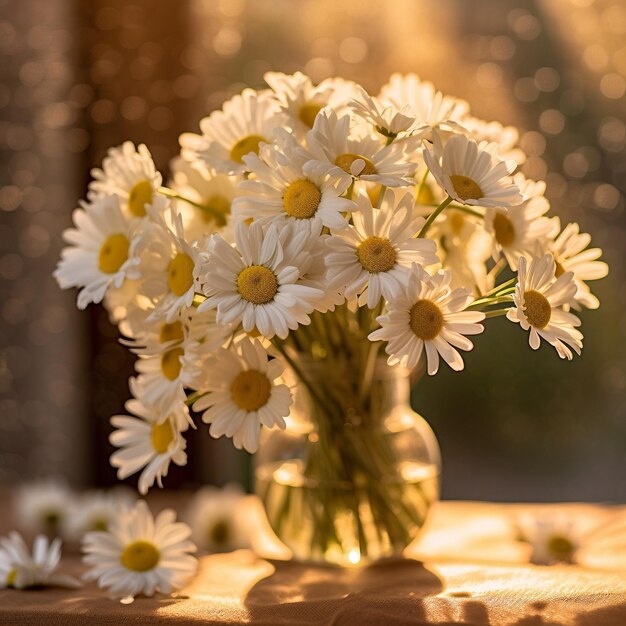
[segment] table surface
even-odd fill
[[[351,569],[320,567],[278,560],[283,553],[266,535],[254,548],[268,557],[263,559],[250,550],[201,557],[198,575],[173,597],[136,598],[130,606],[110,599],[92,583],[79,590],[0,591],[0,625],[40,624],[70,626],[74,624],[205,624],[321,625],[462,624],[473,626],[626,626],[626,537],[621,535],[622,552],[609,542],[597,542],[581,554],[582,565],[530,566],[528,546],[516,541],[513,521],[520,512],[572,516],[583,530],[605,525],[617,515],[626,515],[626,510],[584,504],[550,505],[504,505],[448,501],[437,505],[422,539],[408,549],[404,560]],[[79,576],[84,570],[77,555],[64,557],[63,570]]]

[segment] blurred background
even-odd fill
[[[430,422],[442,444],[444,498],[538,501],[549,500],[626,501],[626,284],[624,276],[626,161],[626,4],[621,0],[385,0],[89,0],[0,0],[0,386],[0,486],[44,475],[62,475],[75,486],[115,485],[115,472],[109,467],[108,418],[123,409],[133,362],[101,308],[92,306],[82,314],[75,309],[76,292],[61,292],[51,277],[72,210],[85,194],[90,168],[99,164],[108,147],[129,140],[146,143],[165,176],[181,131],[196,131],[200,119],[246,85],[260,88],[264,71],[306,72],[316,81],[335,75],[358,81],[375,94],[392,72],[415,72],[442,90],[470,101],[473,115],[517,126],[528,158],[522,169],[531,178],[546,179],[554,213],[590,232],[611,266],[609,277],[592,285],[603,307],[582,315],[585,346],[582,358],[562,363],[551,347],[532,352],[520,327],[496,318],[466,360],[465,373],[446,371],[416,384],[412,404]],[[170,470],[167,487],[246,480],[250,461],[227,441],[212,441],[204,428],[190,438],[191,465]]]

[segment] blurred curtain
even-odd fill
[[[199,119],[246,85],[260,88],[265,70],[304,71],[318,81],[332,74],[361,82],[374,94],[392,71],[416,72],[445,91],[469,100],[475,115],[521,127],[521,143],[529,157],[523,168],[527,176],[548,179],[548,197],[563,220],[577,220],[604,250],[613,270],[596,290],[604,308],[583,316],[586,345],[582,359],[563,364],[550,349],[533,353],[525,335],[504,320],[496,320],[468,357],[463,374],[444,371],[435,378],[422,380],[414,391],[414,404],[433,425],[442,444],[444,459],[444,496],[460,498],[625,499],[626,487],[623,458],[626,452],[626,335],[624,264],[626,111],[623,105],[626,88],[626,8],[621,0],[509,0],[347,1],[317,0],[126,0],[0,0],[0,48],[4,56],[0,89],[0,216],[1,343],[0,365],[0,484],[37,474],[60,473],[79,483],[113,484],[115,476],[109,465],[108,418],[122,410],[133,363],[99,306],[81,314],[74,309],[75,293],[61,293],[50,278],[75,201],[84,195],[90,167],[99,164],[107,149],[127,139],[147,143],[164,175],[181,131],[196,130]],[[206,481],[222,482],[245,475],[246,456],[233,453],[229,440],[214,442],[202,428],[190,438],[190,466],[171,470],[167,486]]]

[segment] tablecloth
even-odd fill
[[[528,563],[528,546],[516,540],[513,519],[521,512],[559,512],[591,528],[600,527],[617,509],[582,504],[538,506],[455,502],[444,502],[437,505],[422,539],[406,551],[406,559],[349,569],[321,567],[279,560],[281,549],[266,538],[254,547],[268,558],[262,558],[250,550],[201,557],[198,575],[173,597],[136,598],[129,606],[110,599],[92,583],[77,591],[57,589],[0,592],[0,625],[40,624],[70,626],[77,624],[205,624],[320,625],[464,624],[474,626],[626,626],[626,557],[608,544],[582,557],[583,565],[536,566]],[[65,571],[79,575],[83,570],[77,555],[64,560]]]

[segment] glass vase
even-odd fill
[[[436,439],[428,424],[409,406],[410,384],[407,370],[389,367],[384,359],[377,360],[367,389],[358,391],[349,371],[339,371],[336,363],[296,357],[291,362],[301,375],[293,377],[294,402],[285,431],[268,430],[256,456],[255,473],[256,490],[264,505],[270,525],[280,540],[290,548],[294,558],[301,561],[352,565],[398,556],[417,537],[424,525],[432,505],[439,497],[440,454]]]

